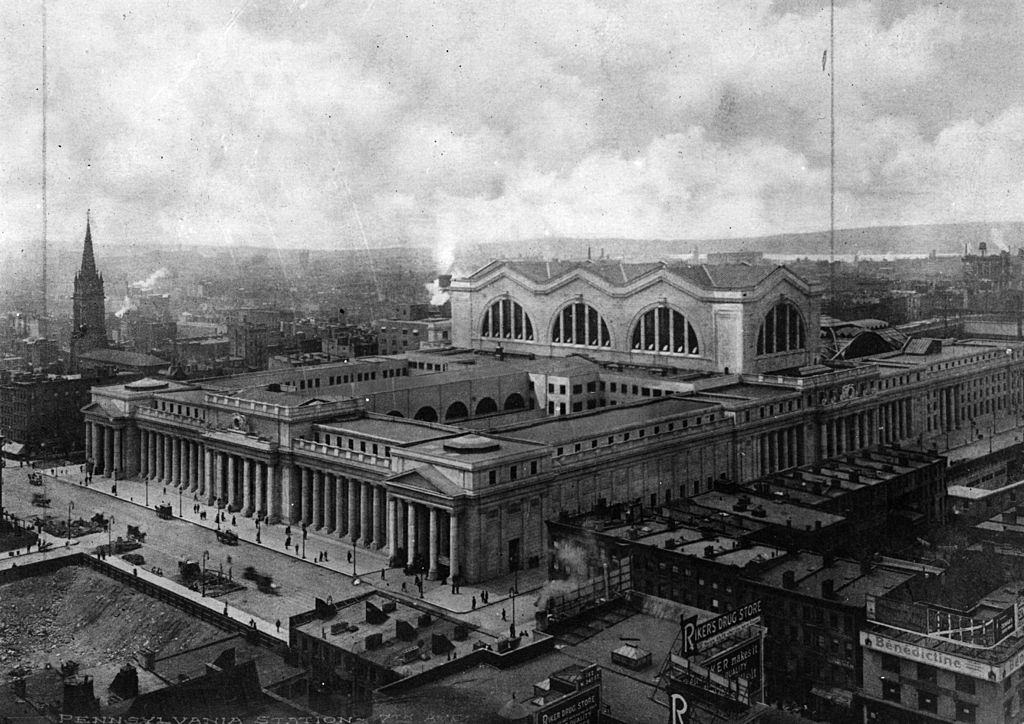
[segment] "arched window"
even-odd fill
[[[445,420],[450,421],[466,419],[468,416],[468,410],[465,404],[459,401],[455,401],[449,406],[445,414]]]
[[[592,307],[582,302],[575,302],[566,306],[560,311],[553,324],[551,338],[553,343],[560,344],[583,345],[594,347],[611,347],[610,336],[607,325],[598,312]]]
[[[765,355],[802,349],[806,349],[806,335],[804,323],[799,310],[794,304],[788,301],[781,301],[768,311],[759,329],[756,354]]]
[[[667,306],[661,306],[645,312],[633,329],[631,339],[631,349],[638,351],[691,355],[700,355],[700,346],[696,333],[693,327],[683,314]]]
[[[485,311],[481,326],[481,336],[499,339],[511,339],[532,341],[534,337],[533,325],[531,320],[520,304],[508,298],[504,298],[496,301]]]

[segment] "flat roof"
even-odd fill
[[[317,618],[299,626],[298,630],[312,637],[326,641],[332,645],[358,655],[381,666],[411,674],[419,673],[446,663],[444,656],[431,656],[425,661],[417,657],[405,663],[398,656],[416,645],[416,641],[437,634],[445,635],[454,646],[459,657],[471,652],[475,641],[486,639],[489,644],[494,642],[491,636],[471,633],[467,640],[455,642],[453,634],[455,626],[464,624],[411,606],[397,599],[374,593],[339,609],[334,617],[324,620]],[[367,601],[381,610],[388,602],[395,603],[395,610],[388,613],[382,623],[372,625],[366,621],[366,607]],[[397,624],[399,620],[408,623],[416,633],[413,641],[404,641],[396,637]],[[377,633],[381,634],[381,646],[373,649],[366,649],[366,637]],[[348,625],[347,630],[337,633],[331,633],[331,626],[345,621]],[[431,622],[425,627],[418,626],[418,619],[424,615],[429,615]]]
[[[749,517],[759,521],[772,523],[781,526],[786,526],[791,523],[794,529],[803,531],[814,529],[816,521],[820,521],[823,528],[843,522],[845,517],[792,503],[776,501],[766,498],[754,496],[745,510],[737,510],[733,507],[739,503],[740,494],[721,491],[710,491],[690,498],[694,504],[721,511],[729,512],[742,517]],[[759,507],[766,511],[764,516],[753,516],[753,510]]]
[[[719,387],[715,387],[703,390],[704,394],[713,395],[726,395],[759,401],[775,398],[798,397],[801,393],[797,390],[790,388],[749,383],[735,383]]]
[[[673,396],[668,396],[634,404],[603,408],[582,413],[554,417],[541,421],[534,421],[522,426],[512,426],[500,429],[502,433],[521,439],[553,444],[576,441],[611,432],[618,432],[651,423],[670,420],[694,413],[721,409],[719,404]]]
[[[915,576],[914,573],[875,566],[870,572],[864,572],[859,562],[838,558],[827,568],[823,556],[812,552],[802,551],[797,554],[782,560],[776,565],[754,574],[756,580],[776,588],[785,588],[784,577],[787,572],[794,573],[794,586],[791,590],[816,598],[822,598],[822,582],[833,580],[834,600],[844,604],[860,607],[865,605],[865,597],[870,594],[880,596],[902,585]]]
[[[458,428],[444,427],[436,423],[427,423],[390,416],[383,417],[368,416],[340,422],[317,424],[318,429],[329,433],[368,437],[398,444],[416,443],[439,438],[448,437],[463,433]]]
[[[455,437],[449,436],[443,439],[432,439],[404,448],[404,450],[422,455],[444,458],[447,462],[453,464],[462,463],[470,465],[495,462],[510,457],[517,458],[530,455],[536,455],[541,452],[543,444],[520,440],[499,436],[487,436],[471,433]],[[470,446],[462,447],[457,451],[448,448],[453,443],[457,444],[463,441],[474,441],[478,439],[490,440],[497,445],[497,449],[477,450]]]
[[[713,548],[715,562],[742,568],[750,563],[773,559],[787,553],[784,549],[761,544],[744,544],[739,539],[725,535],[716,535],[710,538],[696,528],[685,526],[669,526],[651,521],[647,521],[638,528],[639,538],[630,537],[629,532],[634,526],[624,525],[600,531],[605,535],[612,535],[631,542],[671,551],[678,554],[696,557],[703,557],[708,546]],[[670,540],[676,544],[671,549],[664,544]]]

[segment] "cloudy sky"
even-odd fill
[[[515,240],[546,235],[663,238],[734,236],[827,228],[829,207],[828,74],[821,69],[829,32],[827,0],[674,0],[670,2],[480,2],[273,0],[177,2],[149,0],[64,0],[48,3],[50,233],[53,240],[78,239],[87,206],[106,238],[164,243],[245,244],[338,248],[415,243],[432,244],[441,256],[463,241]],[[836,0],[837,223],[841,226],[1024,218],[1024,17],[1020,0]],[[40,233],[41,0],[0,3],[0,246],[18,246]]]

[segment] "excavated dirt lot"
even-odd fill
[[[191,618],[181,611],[86,568],[70,565],[51,574],[0,585],[0,675],[20,665],[35,669],[49,663],[57,669],[61,661],[75,660],[84,668],[113,663],[120,665],[133,660],[142,648],[152,649],[161,657],[223,638],[228,634],[208,624]]]

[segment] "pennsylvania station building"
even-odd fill
[[[546,522],[616,504],[656,507],[706,493],[722,482],[743,482],[885,444],[944,450],[958,430],[1002,430],[1020,424],[1024,344],[1003,341],[916,339],[878,355],[838,361],[822,358],[819,289],[783,266],[641,264],[589,261],[498,261],[451,283],[452,325],[450,344],[400,354],[182,383],[154,378],[94,389],[86,413],[87,453],[95,474],[112,478],[145,478],[222,505],[240,516],[267,516],[271,523],[300,524],[381,552],[393,565],[421,565],[431,578],[458,575],[465,583],[485,580],[520,568],[547,565]],[[901,521],[942,519],[944,499],[920,501]]]

